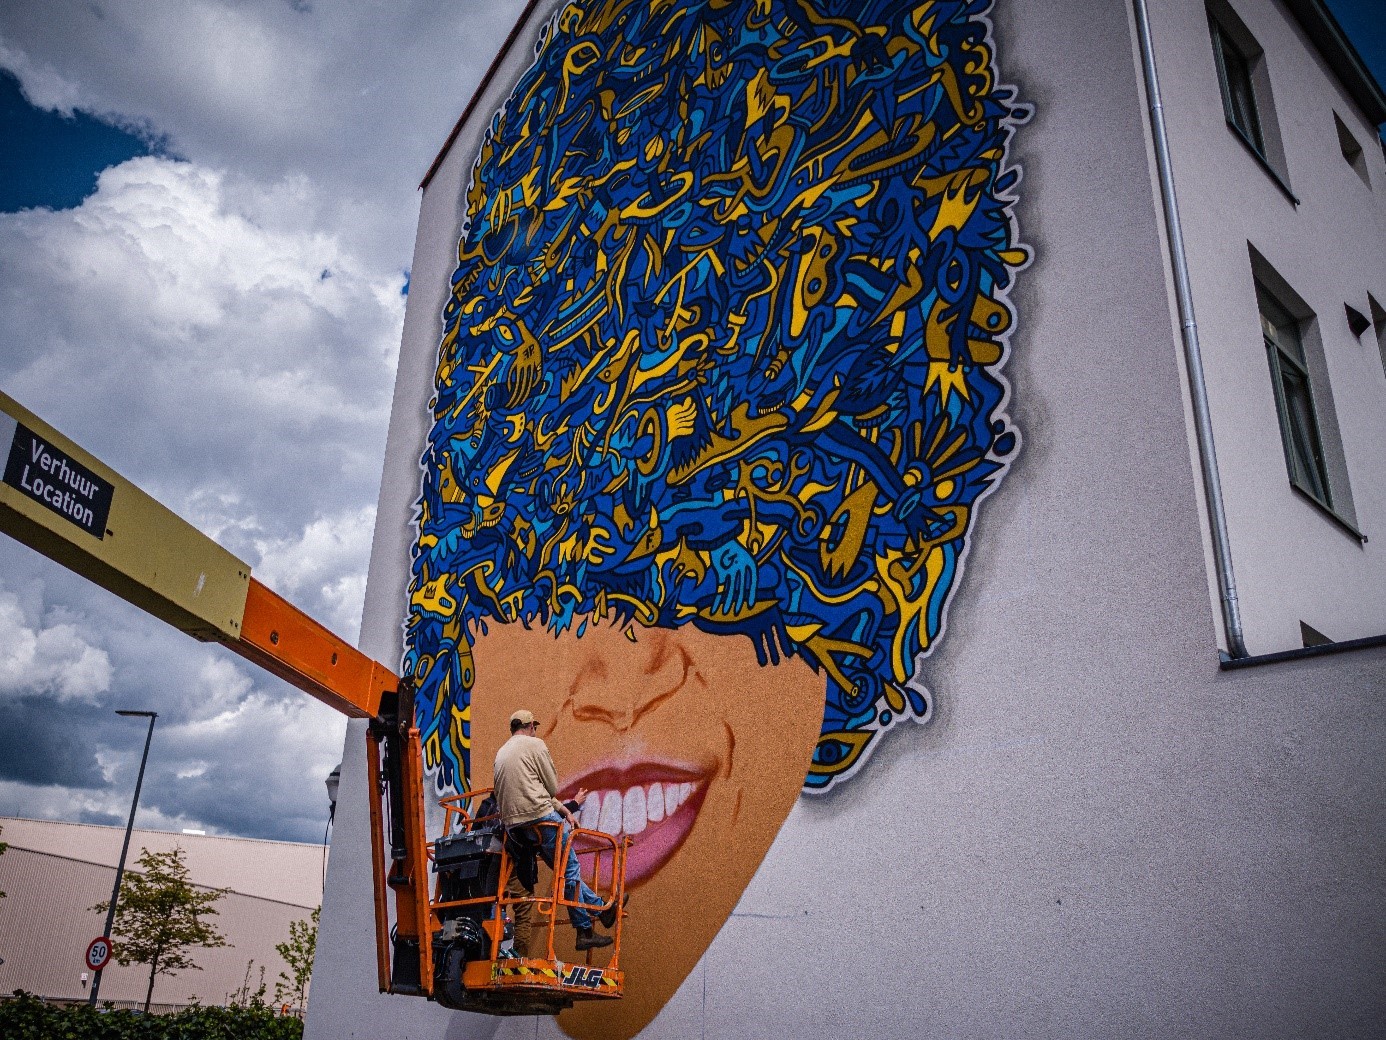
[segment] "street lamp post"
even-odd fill
[[[158,716],[156,712],[125,710],[117,710],[116,714],[128,717],[145,717],[149,720],[147,734],[133,798],[108,909],[103,935],[109,942],[116,910],[127,855],[155,722]],[[103,970],[95,970],[88,1005],[96,1007]]]
[[[325,780],[329,801],[329,818],[324,831],[323,846],[323,859],[322,868],[323,890],[325,894],[327,859],[328,835],[333,824],[340,783],[341,762],[331,772]]]
[[[325,782],[329,799],[329,824],[334,820],[340,781],[341,763],[331,771]]]

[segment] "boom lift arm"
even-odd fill
[[[553,957],[553,934],[558,908],[566,904],[557,870],[549,896],[531,900],[548,923],[547,958],[497,964],[504,927],[502,907],[515,902],[502,894],[511,863],[492,826],[469,811],[474,791],[445,802],[444,863],[426,837],[422,757],[411,686],[254,579],[249,566],[0,391],[0,453],[8,451],[0,492],[0,530],[200,641],[215,641],[351,718],[366,718],[376,950],[380,991],[433,998],[448,1006],[497,1014],[553,1013],[579,999],[620,997],[624,985],[619,963],[619,928],[606,966],[567,966]],[[577,831],[572,840],[585,842],[586,855],[611,866],[608,907],[623,904],[625,848],[599,832]],[[390,929],[387,892],[393,894],[395,929]],[[430,862],[438,878],[430,895]]]

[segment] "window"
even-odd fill
[[[1335,112],[1334,119],[1341,152],[1345,160],[1351,166],[1363,183],[1370,187],[1365,158],[1362,147],[1340,117]]]
[[[1281,434],[1291,483],[1328,509],[1333,507],[1321,437],[1314,405],[1308,366],[1298,322],[1277,301],[1265,287],[1258,283],[1257,292],[1263,335],[1269,359]]]
[[[1225,111],[1227,119],[1253,149],[1264,158],[1265,146],[1257,110],[1251,71],[1253,62],[1258,56],[1243,53],[1223,26],[1215,20],[1212,24],[1213,41]]]
[[[1366,539],[1358,527],[1346,452],[1332,391],[1330,358],[1319,316],[1252,244],[1248,243],[1252,280],[1271,379],[1271,391],[1290,487],[1328,520],[1360,543]],[[1338,321],[1330,321],[1332,350],[1346,349]],[[1276,467],[1273,442],[1263,447],[1262,466]],[[1343,364],[1357,364],[1355,360],[1343,358]],[[1262,396],[1263,408],[1272,404]],[[1269,420],[1268,410],[1261,412]]]
[[[1288,184],[1288,168],[1275,116],[1270,79],[1264,53],[1257,41],[1226,0],[1209,0],[1207,9],[1214,61],[1228,126],[1291,201],[1299,204]]]

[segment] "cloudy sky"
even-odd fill
[[[344,636],[356,638],[417,212],[417,184],[522,7],[522,0],[3,0],[0,17],[0,387],[250,563],[257,577]],[[160,712],[139,818],[142,827],[318,841],[327,818],[324,778],[340,757],[344,724],[334,713],[218,648],[197,644],[7,539],[0,537],[0,814],[121,824],[127,812],[144,731],[142,721],[117,718],[116,707]],[[1334,0],[1332,6],[1381,77],[1386,53],[1377,0]]]
[[[0,289],[0,387],[251,564],[257,577],[350,640],[357,634],[418,202],[417,184],[523,5],[517,0],[442,3],[171,0],[6,0],[0,7]],[[6,538],[0,538],[0,814],[123,824],[142,745],[144,722],[113,715],[122,706],[160,712],[138,822],[142,826],[318,841],[326,821],[325,777],[340,758],[345,723],[332,712],[215,646],[196,643]]]

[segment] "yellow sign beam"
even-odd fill
[[[398,677],[252,578],[249,566],[4,394],[0,392],[0,459],[5,463],[0,491],[0,530],[197,639],[218,642],[350,717],[371,718],[379,711],[383,694],[398,687]]]
[[[0,457],[6,461],[0,491],[0,530],[173,626],[201,640],[237,640],[240,636],[251,570],[249,566],[0,391]]]

